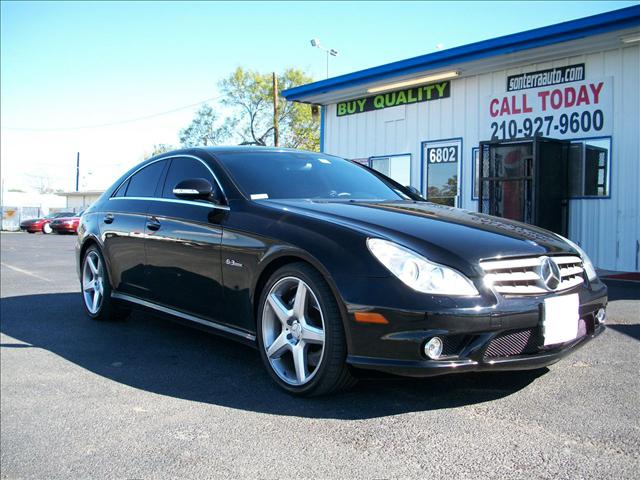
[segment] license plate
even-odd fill
[[[578,294],[568,295],[553,297],[544,300],[543,324],[544,346],[567,342],[576,338],[578,334],[579,314],[579,298]]]

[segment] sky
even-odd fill
[[[147,157],[155,144],[178,145],[178,131],[188,125],[199,105],[208,98],[215,107],[219,81],[239,66],[264,72],[281,71],[288,67],[302,68],[316,80],[326,78],[325,53],[309,45],[313,37],[340,53],[330,61],[330,77],[436,51],[438,43],[447,48],[630,6],[639,2],[265,2],[24,2],[2,1],[0,40],[0,168],[4,189],[31,190],[41,185],[64,190],[74,190],[76,154],[81,153],[81,189],[104,189],[130,167]]]

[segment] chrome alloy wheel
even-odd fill
[[[82,286],[84,302],[89,312],[93,315],[97,314],[102,306],[104,294],[104,267],[99,255],[94,251],[90,251],[86,256],[84,262],[82,276]]]
[[[272,368],[283,381],[294,386],[300,386],[309,382],[317,372],[321,364],[324,352],[325,336],[324,317],[316,295],[304,281],[298,278],[290,276],[281,279],[274,284],[268,294],[264,303],[262,318],[262,339],[266,355]]]

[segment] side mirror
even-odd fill
[[[187,200],[193,200],[197,199],[210,200],[212,199],[213,188],[210,182],[203,178],[194,178],[181,181],[173,187],[173,193],[176,197]]]

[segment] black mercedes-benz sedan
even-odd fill
[[[256,147],[221,147],[180,150],[153,157],[127,172],[84,213],[78,230],[77,261],[84,305],[89,316],[100,321],[125,316],[131,307],[142,307],[255,346],[273,380],[289,392],[302,395],[324,394],[353,384],[355,369],[370,369],[408,376],[426,376],[457,372],[534,369],[550,365],[604,331],[607,291],[586,254],[574,243],[554,233],[533,226],[425,201],[417,193],[366,167],[344,159],[320,153]]]

